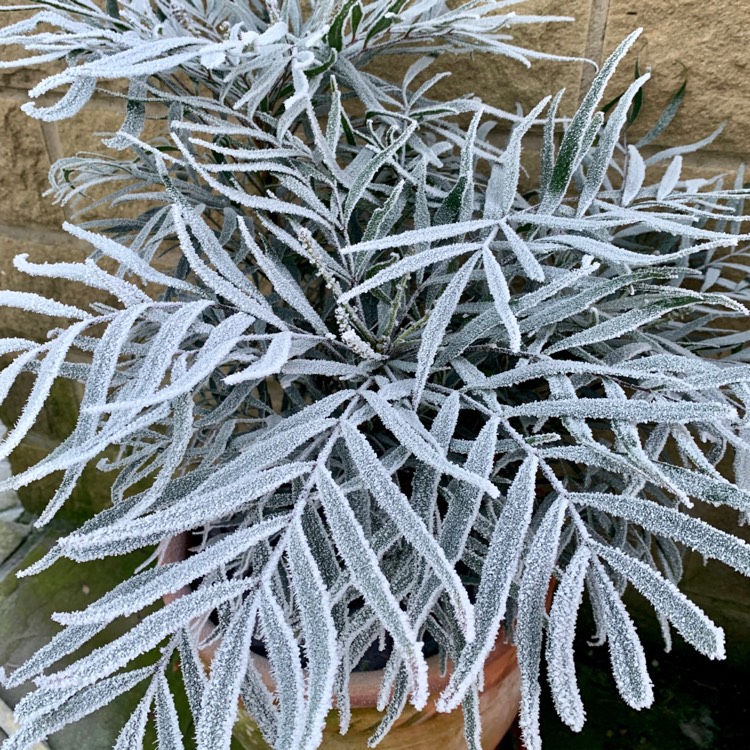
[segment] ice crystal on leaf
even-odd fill
[[[440,53],[489,52],[527,65],[550,56],[517,46],[510,35],[517,24],[563,22],[509,11],[516,2],[422,0],[361,2],[108,0],[106,12],[89,0],[40,0],[33,14],[0,30],[0,45],[25,47],[30,56],[1,63],[2,68],[57,62],[56,72],[34,86],[24,112],[45,122],[75,117],[93,95],[125,98],[123,123],[103,141],[109,152],[64,157],[50,171],[51,193],[75,217],[63,229],[91,248],[86,262],[43,263],[20,254],[14,266],[29,275],[88,285],[99,301],[80,306],[22,291],[0,291],[0,306],[54,319],[47,340],[1,339],[0,402],[22,374],[32,382],[28,399],[0,445],[0,457],[10,454],[28,437],[58,378],[83,383],[79,417],[70,435],[36,465],[0,482],[0,490],[22,487],[60,471],[61,484],[36,523],[43,526],[61,512],[89,462],[112,474],[111,505],[67,535],[22,575],[40,574],[61,558],[94,560],[187,538],[187,559],[144,567],[82,611],[55,613],[64,630],[2,681],[11,688],[33,679],[37,687],[16,708],[21,729],[2,749],[22,750],[143,682],[141,698],[117,738],[115,750],[142,750],[151,719],[160,750],[180,750],[186,743],[167,672],[178,657],[199,750],[227,750],[240,699],[271,747],[319,748],[335,699],[343,732],[350,724],[349,676],[375,642],[387,649],[378,704],[384,713],[368,744],[381,742],[409,704],[426,705],[428,645],[453,672],[437,701],[438,711],[464,710],[467,748],[480,748],[483,667],[501,631],[517,645],[522,685],[521,724],[528,748],[541,746],[538,720],[543,657],[555,707],[571,729],[581,730],[586,714],[577,688],[573,644],[579,608],[587,596],[621,696],[636,709],[653,700],[645,654],[620,595],[631,585],[652,604],[661,622],[709,658],[724,658],[724,633],[678,590],[684,546],[750,575],[750,546],[694,516],[706,502],[750,515],[750,381],[747,272],[743,170],[728,188],[720,179],[685,179],[688,155],[711,142],[721,129],[694,144],[652,150],[679,108],[683,87],[639,143],[628,137],[648,75],[638,75],[610,108],[603,103],[605,90],[639,34],[632,33],[601,67],[572,118],[560,117],[561,92],[522,112],[504,112],[473,97],[434,99],[432,63]],[[393,83],[367,64],[378,55],[399,53],[414,57],[402,79]],[[78,653],[113,620],[141,612],[138,624],[83,657]],[[543,136],[538,177],[522,157],[530,132]],[[208,642],[217,646],[209,673],[198,653]],[[146,615],[145,610],[167,595],[171,603]],[[261,676],[268,657],[274,689]]]

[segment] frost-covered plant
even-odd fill
[[[407,704],[426,705],[428,644],[453,670],[437,709],[465,711],[467,747],[479,749],[481,670],[502,626],[517,648],[522,678],[521,724],[528,747],[537,749],[541,660],[560,716],[575,731],[585,721],[572,658],[577,614],[586,590],[601,642],[608,642],[614,679],[625,701],[639,710],[653,701],[644,652],[621,597],[629,583],[653,603],[669,646],[670,626],[706,656],[724,658],[724,634],[678,590],[684,546],[750,574],[750,546],[685,512],[696,499],[749,512],[746,470],[735,485],[717,467],[725,456],[746,467],[750,368],[736,359],[711,357],[700,327],[717,315],[746,313],[736,299],[699,288],[718,283],[709,254],[738,245],[742,191],[681,177],[681,148],[647,154],[622,139],[623,128],[648,74],[639,76],[605,116],[599,108],[606,85],[638,34],[630,35],[604,65],[571,120],[557,117],[560,94],[523,115],[501,112],[469,96],[446,102],[430,98],[429,67],[439,53],[484,50],[524,61],[543,56],[514,46],[507,32],[518,24],[543,20],[505,12],[512,3],[475,0],[453,9],[441,0],[310,3],[245,0],[109,0],[107,16],[91,0],[46,0],[47,9],[0,32],[1,43],[24,45],[34,62],[64,61],[64,68],[31,89],[32,98],[64,87],[62,99],[48,106],[24,104],[27,114],[50,122],[72,116],[113,81],[128,79],[127,115],[106,156],[81,155],[56,163],[50,175],[61,204],[107,206],[110,217],[64,228],[94,248],[87,263],[35,264],[19,255],[16,266],[33,275],[80,281],[111,296],[85,310],[28,293],[4,291],[0,304],[71,321],[45,341],[2,339],[0,352],[14,357],[0,375],[2,398],[22,371],[36,376],[24,412],[0,446],[4,456],[20,445],[58,377],[85,383],[79,419],[71,437],[36,465],[1,485],[9,490],[61,471],[63,480],[37,525],[53,519],[90,461],[115,474],[109,507],[68,535],[23,575],[41,572],[62,557],[89,561],[157,545],[189,531],[193,553],[186,561],[144,568],[85,610],[54,615],[65,629],[3,682],[38,685],[15,709],[22,729],[2,748],[20,750],[144,682],[146,691],[117,741],[116,750],[140,748],[152,708],[161,750],[184,747],[166,674],[179,657],[200,750],[227,749],[240,697],[273,748],[317,748],[334,697],[344,733],[349,721],[348,677],[374,642],[389,648],[378,705],[386,714],[369,744],[380,741]],[[189,586],[189,593],[142,618],[128,633],[61,668],[48,670],[116,620]],[[523,138],[535,124],[544,128],[540,172],[532,187],[519,192]],[[393,53],[417,56],[399,84],[389,83],[366,66],[375,56]],[[208,678],[198,658],[200,624],[210,620],[218,647]],[[260,641],[271,661],[277,692],[270,694],[249,657]],[[152,664],[127,671],[132,660],[148,653]],[[557,582],[550,610],[544,612],[550,581]]]

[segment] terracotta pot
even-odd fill
[[[387,750],[465,750],[463,715],[460,709],[446,714],[435,711],[436,698],[447,684],[450,674],[439,675],[439,656],[427,658],[430,699],[421,712],[409,705],[378,747]],[[499,639],[485,665],[484,690],[480,695],[480,710],[482,721],[482,745],[484,750],[494,750],[511,727],[518,713],[520,698],[520,679],[515,648]],[[338,713],[335,709],[329,713],[321,747],[325,750],[365,750],[368,740],[384,716],[375,707],[382,671],[354,672],[350,678],[351,721],[347,735],[339,734]],[[232,733],[243,750],[270,750],[258,729],[240,702],[238,720]],[[189,534],[185,533],[171,539],[159,555],[159,564],[182,561],[188,556]],[[273,685],[267,659],[252,653],[254,664],[270,689]],[[205,665],[210,665],[219,643],[215,642],[200,651]],[[163,600],[167,603],[188,593],[190,589],[186,587],[179,592],[165,596]],[[209,623],[204,626],[203,639],[209,634],[213,626]]]

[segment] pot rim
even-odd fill
[[[485,690],[497,684],[517,669],[516,648],[504,640],[504,632],[501,628],[496,641],[485,663],[485,675],[484,686]],[[351,672],[349,677],[350,706],[360,708],[376,706],[384,669],[361,672]],[[189,555],[188,548],[191,532],[185,531],[162,543],[157,553],[157,564],[162,565],[184,561]],[[452,672],[450,661],[445,674],[440,674],[440,655],[434,655],[426,659],[428,670],[428,687],[431,703],[436,693],[442,692],[447,685]],[[268,659],[255,653],[251,653],[254,664],[267,687],[273,690],[274,684]],[[211,663],[220,643],[220,639],[216,639],[198,650],[205,663]],[[190,586],[184,586],[178,591],[165,594],[162,598],[166,605],[190,593]],[[200,642],[208,639],[215,630],[215,626],[209,622],[204,622],[198,635]]]

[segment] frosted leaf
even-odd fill
[[[31,340],[18,337],[0,338],[0,355],[3,355],[11,353],[22,352],[40,347],[38,343]]]
[[[588,506],[618,516],[641,526],[652,533],[664,536],[692,547],[705,556],[722,561],[745,575],[750,575],[750,545],[736,537],[716,529],[710,525],[674,509],[662,506],[646,499],[634,496],[599,493],[569,493],[569,497],[573,502]]]
[[[19,418],[14,426],[0,443],[0,460],[7,457],[19,444],[29,431],[44,406],[53,384],[58,376],[69,351],[80,334],[90,324],[87,320],[72,325],[62,333],[52,342],[48,346],[48,351],[38,371],[35,383]]]
[[[429,244],[439,241],[496,227],[498,222],[493,219],[481,219],[410,230],[378,239],[354,244],[342,249],[342,253],[350,253],[369,252],[395,248],[407,248],[414,245]],[[442,246],[432,250],[442,250],[447,248]],[[452,247],[463,247],[460,243]],[[478,243],[477,248],[482,246]]]
[[[645,472],[642,467],[626,457],[612,451],[594,442],[589,437],[584,445],[552,447],[540,450],[540,456],[546,459],[560,459],[568,462],[605,469],[610,472],[629,478],[635,476],[645,479],[652,480],[654,472]],[[662,486],[666,484],[672,490],[672,486],[662,480],[658,483]]]
[[[596,419],[619,419],[639,423],[682,423],[721,419],[736,420],[736,412],[728,405],[716,402],[695,402],[685,401],[675,402],[659,400],[651,401],[631,399],[626,403],[604,399],[582,398],[532,402],[514,407],[506,407],[504,411],[505,416],[559,417],[563,416]]]
[[[131,249],[111,239],[68,223],[64,222],[62,226],[65,231],[77,238],[90,243],[106,256],[116,261],[121,267],[135,274],[145,281],[160,284],[164,286],[187,291],[198,291],[193,285],[155,270]]]
[[[362,240],[364,242],[387,235],[389,231],[398,220],[403,210],[405,202],[402,198],[404,185],[404,180],[401,180],[391,193],[384,205],[380,208],[375,209],[365,231]],[[364,258],[366,261],[366,256],[360,256],[360,261]]]
[[[123,150],[129,147],[132,142],[128,138],[124,138],[123,133],[136,138],[140,136],[144,128],[146,111],[145,102],[147,97],[146,80],[142,78],[135,78],[130,80],[126,113],[125,118],[118,132],[113,137],[103,141],[104,145],[111,149]]]
[[[424,463],[420,463],[415,472],[412,489],[411,502],[417,512],[431,529],[430,522],[437,499],[441,472]],[[435,418],[431,427],[430,432],[438,446],[446,453],[451,444],[451,438],[456,428],[460,407],[460,398],[458,393],[453,392],[444,402]]]
[[[460,559],[468,536],[472,529],[484,495],[483,491],[470,486],[458,488],[446,512],[441,529],[440,542],[449,561],[455,562]],[[498,419],[491,419],[485,424],[472,444],[465,465],[466,470],[486,479],[490,476],[496,451]]]
[[[541,154],[540,175],[540,190],[541,194],[546,194],[549,190],[553,172],[555,157],[556,117],[560,102],[566,90],[562,88],[553,98],[544,124],[543,141]]]
[[[464,733],[467,750],[482,750],[481,736],[481,729],[482,725],[479,698],[479,690],[475,684],[468,691],[462,703],[462,709],[464,720]]]
[[[28,66],[36,65],[57,60],[64,56],[65,52],[61,51],[59,52],[52,52],[40,55],[23,57],[22,59],[5,61],[0,61],[0,69],[7,69],[15,67]]]
[[[347,447],[356,466],[363,484],[395,524],[401,534],[425,560],[445,588],[456,613],[456,617],[464,632],[467,642],[474,639],[474,620],[473,609],[463,584],[443,551],[414,510],[408,499],[393,482],[374,451],[359,431],[344,421],[342,428]]]
[[[493,337],[496,331],[502,324],[493,305],[464,325],[456,332],[450,333],[445,337],[443,347],[436,357],[435,363],[436,367],[442,367],[456,359],[471,345],[479,340]]]
[[[386,427],[390,430],[403,446],[409,450],[417,458],[433,468],[478,488],[482,490],[494,498],[499,496],[499,491],[491,481],[475,474],[445,458],[442,450],[434,444],[432,436],[428,434],[423,434],[404,416],[409,413],[392,407],[381,395],[367,390],[363,395]]]
[[[100,512],[83,523],[79,530],[84,533],[101,528],[125,516],[135,500],[129,499],[120,502]],[[48,568],[63,556],[59,541],[40,560],[21,570],[16,574],[18,578],[34,575]]]
[[[431,427],[430,432],[437,444],[447,451],[451,443],[455,431],[460,409],[460,395],[456,392],[452,392],[444,402],[435,418]]]
[[[386,714],[383,718],[372,736],[368,739],[367,744],[368,748],[376,748],[385,737],[402,713],[407,703],[409,682],[406,670],[402,667],[399,671],[395,679],[392,696],[390,696],[385,709]]]
[[[121,674],[102,681],[95,685],[83,686],[58,709],[50,713],[46,713],[26,723],[9,739],[3,743],[3,750],[25,750],[34,744],[43,740],[66,725],[79,720],[111,702],[153,673],[152,666]]]
[[[603,64],[584,97],[579,108],[570,123],[562,140],[556,161],[550,178],[549,191],[544,195],[540,208],[540,212],[548,212],[558,205],[568,186],[580,149],[580,142],[609,81],[613,75],[619,63],[641,33],[640,28],[626,38]]]
[[[95,407],[96,410],[107,411],[115,411],[131,409],[141,409],[165,401],[171,400],[190,392],[209,376],[216,368],[224,363],[239,341],[253,319],[241,312],[230,316],[214,327],[196,356],[193,364],[185,374],[173,380],[169,386],[157,391],[152,395],[134,400],[123,399],[109,403],[104,407]],[[90,412],[95,409],[90,407]]]
[[[268,313],[272,313],[270,306],[267,301],[259,291],[238,268],[236,263],[222,246],[215,234],[198,213],[184,205],[173,206],[172,213],[173,218],[179,213],[185,224],[191,231],[205,256],[224,279],[243,293],[250,297]]]
[[[521,677],[521,709],[519,719],[524,741],[530,750],[538,750],[541,746],[539,731],[539,705],[540,695],[539,676],[542,647],[542,632],[545,614],[545,604],[555,561],[567,505],[566,497],[558,497],[548,509],[535,534],[525,560],[524,571],[519,591],[517,624],[514,629]]]
[[[686,494],[715,505],[727,505],[744,512],[750,511],[750,491],[738,487],[721,477],[707,476],[705,474],[658,461],[657,466],[662,473]]]
[[[646,171],[645,163],[638,149],[632,145],[628,145],[628,159],[626,172],[622,190],[622,197],[621,201],[623,206],[628,206],[639,195],[645,179]]]
[[[289,360],[292,337],[289,332],[282,332],[273,336],[266,352],[256,363],[245,369],[224,378],[224,382],[229,386],[249,380],[262,379],[279,372]]]
[[[543,269],[532,253],[528,245],[505,220],[500,220],[500,226],[508,241],[511,249],[515,255],[529,279],[537,281],[545,281],[545,274]]]
[[[487,218],[497,218],[506,216],[511,209],[516,196],[521,166],[521,160],[522,140],[548,103],[551,97],[547,96],[540,101],[521,121],[515,124],[509,138],[501,161],[502,169],[502,177],[500,185],[494,187],[500,190],[500,196],[488,195],[488,204],[491,200],[492,209],[487,213]],[[488,184],[488,194],[491,188]]]
[[[696,240],[702,239],[708,241],[701,246],[678,251],[686,255],[701,249],[709,249],[713,247],[734,247],[743,235],[735,235],[703,228],[699,226],[692,226],[693,219],[686,219],[682,214],[657,214],[653,212],[640,211],[630,208],[611,206],[610,213],[618,215],[617,224],[636,222],[645,227]],[[575,222],[563,222],[559,225],[569,224],[572,229],[576,228]],[[544,221],[551,224],[555,223],[545,217]],[[661,256],[662,262],[670,256]]]
[[[221,466],[206,483],[202,489],[208,490],[232,483],[237,477],[264,468],[288,457],[301,446],[317,436],[325,432],[336,424],[336,420],[328,418],[329,414],[352,396],[352,392],[345,390],[313,405],[307,406],[297,414],[278,423],[276,427],[259,435],[250,434],[247,440],[237,446],[241,449],[240,455]]]
[[[268,308],[267,304],[259,303],[255,297],[226,280],[201,260],[197,254],[179,206],[173,206],[171,215],[180,243],[180,247],[192,269],[206,287],[212,289],[215,295],[224,297],[240,310],[266,321],[282,330],[287,328],[286,324],[281,320]]]
[[[656,485],[667,488],[676,495],[683,503],[690,504],[686,494],[675,484],[670,479],[650,457],[643,448],[637,424],[622,420],[611,420],[611,427],[616,439],[616,445],[618,452],[626,455],[636,469]],[[627,402],[627,397],[625,391],[619,384],[612,382],[604,382],[605,395],[610,399]]]
[[[273,697],[263,680],[254,662],[256,658],[251,652],[250,659],[240,687],[240,692],[245,708],[255,721],[262,733],[265,740],[271,745],[275,743],[278,727],[278,711],[273,702]]]
[[[233,482],[220,488],[209,490],[203,487],[185,497],[170,508],[156,512],[142,518],[127,521],[107,529],[84,536],[73,534],[60,541],[64,550],[84,548],[89,541],[106,542],[142,538],[147,539],[159,534],[171,534],[198,527],[208,521],[221,519],[245,508],[258,498],[308,473],[315,464],[308,462],[293,462],[286,465],[241,476]]]
[[[321,359],[294,359],[286,363],[282,369],[283,374],[288,375],[323,375],[329,377],[337,377],[345,379],[361,378],[365,370],[364,367]]]
[[[483,264],[489,288],[492,295],[496,311],[507,331],[510,343],[510,349],[515,352],[519,351],[521,346],[521,335],[517,321],[509,305],[510,295],[507,282],[500,266],[487,246],[483,250]]]
[[[46,687],[38,688],[24,696],[15,707],[13,714],[14,718],[18,723],[25,724],[39,721],[39,719],[49,715],[57,710],[79,690],[76,686],[68,686],[64,688]]]
[[[507,599],[511,584],[516,575],[527,530],[531,521],[535,492],[535,484],[538,462],[534,457],[528,457],[519,469],[509,491],[493,533],[483,567],[475,604],[476,636],[473,642],[464,647],[449,683],[439,698],[437,705],[439,711],[451,711],[457,707],[476,680],[495,641],[500,624],[506,612]]]
[[[587,277],[591,276],[599,270],[600,264],[593,261],[592,257],[584,256],[581,263],[580,267],[558,274],[547,283],[541,286],[535,291],[527,293],[516,300],[514,310],[518,316],[536,311],[541,303],[552,298],[560,292],[566,289],[573,289],[580,285]]]
[[[678,154],[674,157],[666,171],[658,187],[656,197],[657,201],[663,201],[672,193],[678,182],[680,177],[682,166],[682,156]]]
[[[326,335],[328,329],[318,314],[310,304],[303,291],[285,267],[263,252],[250,235],[245,221],[240,220],[238,224],[242,237],[262,271],[272,284],[275,292],[306,319],[320,335]]]
[[[29,116],[44,122],[54,122],[72,117],[76,114],[88,103],[96,88],[96,78],[81,76],[73,80],[67,92],[58,102],[48,107],[40,107],[34,102],[28,102],[20,106],[21,110]]]
[[[98,624],[66,627],[38,650],[9,676],[2,680],[3,687],[13,688],[34,677],[41,674],[45,669],[64,657],[72,653],[86,643],[104,628],[105,624]]]
[[[98,416],[87,412],[90,407],[104,404],[116,372],[118,361],[131,329],[138,317],[148,309],[148,304],[133,306],[117,314],[104,331],[94,352],[88,373],[77,422],[72,435],[45,458],[49,460],[62,454],[95,436],[100,420]],[[46,518],[49,511],[45,510],[40,520]]]
[[[385,148],[372,157],[353,182],[344,204],[343,211],[344,218],[348,220],[360,199],[364,196],[368,186],[380,168],[388,162],[399,149],[406,144],[416,128],[416,124],[404,127],[404,132]]]
[[[90,314],[76,307],[43,297],[35,293],[3,290],[0,293],[0,307],[12,307],[48,316],[55,317],[71,318],[79,320],[87,320],[91,318]]]
[[[39,264],[29,262],[27,253],[16,255],[13,261],[13,266],[23,273],[33,276],[63,279],[80,282],[90,287],[103,290],[118,298],[124,305],[132,305],[148,301],[147,295],[135,286],[115,276],[109,274],[97,266],[90,259],[83,263],[51,263],[47,262]]]
[[[686,80],[672,98],[667,106],[660,115],[656,124],[635,144],[640,148],[650,143],[659,136],[668,126],[671,123],[679,109],[686,90]]]
[[[149,689],[146,694],[139,702],[137,706],[123,727],[118,736],[115,744],[112,750],[143,750],[144,746],[146,728],[153,699],[153,690]]]
[[[194,410],[195,406],[192,392],[179,397],[173,402],[172,417],[171,421],[172,425],[170,440],[161,457],[159,472],[147,492],[143,494],[125,515],[133,517],[149,509],[163,496],[165,491],[170,485],[173,476],[179,469],[189,448],[192,437],[192,427],[194,423]]]
[[[561,719],[574,731],[581,731],[585,720],[585,713],[578,688],[574,660],[574,641],[578,612],[582,602],[585,577],[589,564],[589,552],[583,545],[576,552],[566,568],[561,582],[555,594],[549,616],[546,654],[548,678],[556,710]]]
[[[401,278],[422,268],[439,263],[481,248],[482,243],[458,243],[460,244],[442,246],[410,255],[379,271],[366,281],[356,286],[339,297],[338,301],[341,304],[359,296],[389,281]]]
[[[629,111],[634,98],[650,78],[650,73],[646,73],[635,80],[621,96],[614,109],[609,115],[606,125],[600,135],[596,149],[588,169],[577,207],[576,216],[581,217],[590,207],[599,192],[608,172],[614,152],[619,140],[621,131],[627,120]]]
[[[631,369],[625,366],[610,366],[593,362],[584,362],[575,360],[552,359],[544,361],[518,365],[514,368],[488,377],[482,380],[472,380],[466,384],[472,390],[492,390],[514,386],[541,378],[547,379],[562,374],[589,374],[593,376],[603,376],[640,379],[651,378],[656,374],[661,374],[656,364],[653,368],[639,370]],[[662,376],[665,380],[669,380],[668,376]]]
[[[427,700],[427,667],[415,632],[391,591],[388,581],[381,570],[378,560],[346,498],[327,470],[317,469],[316,480],[328,524],[335,544],[349,571],[352,582],[361,592],[393,638],[395,646],[403,654],[409,675],[412,703],[420,710]]]
[[[696,300],[687,296],[678,296],[672,299],[664,299],[618,315],[606,321],[559,341],[547,349],[547,353],[551,354],[577,347],[587,346],[596,343],[620,338],[624,335],[642,328],[672,311],[684,307],[695,304]]]
[[[75,451],[68,454],[44,460],[26,471],[8,478],[4,484],[3,489],[17,489],[28,484],[38,478],[46,476],[59,469],[66,469],[75,464],[84,463],[100,454],[107,444],[115,443],[165,418],[169,410],[168,406],[163,405],[122,426],[118,424],[116,429],[103,433],[89,441],[78,445]],[[55,511],[53,506],[50,512]],[[106,438],[106,444],[102,438]]]
[[[326,587],[332,590],[342,579],[342,573],[331,538],[327,532],[320,513],[308,506],[301,518],[307,544],[314,559],[316,567]]]
[[[331,99],[331,106],[326,125],[326,141],[329,149],[332,153],[336,152],[341,136],[342,127],[341,122],[342,107],[341,104],[341,94],[335,76],[331,74],[330,79],[330,84],[332,92]]]
[[[101,647],[62,670],[47,676],[37,678],[37,683],[43,687],[64,687],[68,685],[83,686],[92,684],[107,677],[137,657],[153,648],[167,636],[177,632],[190,621],[219,605],[240,596],[255,584],[250,579],[235,582],[219,583],[204,587],[179,599],[146,617],[124,635]]]
[[[582,291],[549,302],[536,310],[531,309],[529,315],[521,319],[519,324],[523,332],[537,330],[548,325],[572,319],[579,313],[587,311],[597,302],[621,290],[639,283],[653,280],[674,278],[677,272],[670,270],[650,269],[645,271],[640,271],[630,274],[624,274],[612,279],[602,280],[592,279]]]
[[[250,658],[250,646],[258,609],[255,598],[251,596],[242,604],[224,633],[220,644],[212,661],[210,678],[204,689],[200,712],[197,719],[196,734],[196,743],[198,750],[229,750],[232,730],[237,715],[240,684]]]
[[[297,641],[291,628],[284,617],[284,613],[268,587],[264,585],[261,595],[261,618],[265,644],[269,654],[269,660],[276,688],[276,693],[279,709],[278,731],[275,740],[275,748],[282,750],[295,750],[302,747],[301,743],[305,726],[305,717],[304,678]],[[208,743],[207,750],[214,746]]]
[[[615,570],[625,576],[643,596],[647,598],[658,612],[666,616],[670,622],[691,645],[703,654],[713,659],[725,659],[725,642],[723,630],[717,626],[671,582],[663,577],[651,566],[617,549],[589,541],[591,548]]]
[[[744,449],[736,447],[733,465],[736,485],[743,491],[750,492],[750,449]],[[750,431],[747,427],[743,427],[740,431],[740,436],[747,442],[750,438]]]
[[[156,718],[157,740],[159,750],[184,750],[183,738],[174,699],[164,674],[160,674],[156,679],[157,683],[156,700]]]
[[[589,573],[592,583],[591,594],[599,599],[604,619],[612,669],[616,684],[622,698],[628,705],[637,710],[650,706],[654,700],[651,680],[648,674],[645,654],[632,621],[627,612],[609,577],[605,574],[600,564],[596,563],[591,568]]]
[[[305,725],[300,747],[315,750],[321,743],[325,720],[331,706],[334,682],[338,660],[337,649],[337,629],[331,614],[332,608],[329,595],[308,545],[300,521],[295,521],[292,530],[288,550],[295,596],[300,611],[308,666],[307,673],[307,692],[308,696],[305,714]]]
[[[152,338],[147,351],[139,359],[139,368],[136,377],[131,378],[126,387],[119,391],[117,400],[127,401],[135,396],[139,400],[151,396],[162,382],[172,362],[173,357],[179,352],[182,342],[197,320],[211,303],[207,301],[197,301],[179,305],[160,326],[158,332]]]
[[[207,680],[204,667],[194,641],[190,634],[188,629],[184,629],[178,638],[178,645],[180,660],[180,670],[185,691],[193,717],[199,715]]]
[[[80,613],[56,613],[52,618],[63,624],[79,626],[105,624],[119,617],[135,613],[167,594],[178,592],[189,583],[206,576],[212,571],[218,569],[247,552],[251,547],[267,539],[282,529],[288,521],[286,517],[265,520],[246,529],[237,530],[227,537],[210,545],[201,552],[191,555],[184,562],[167,564],[139,573],[118,585]]]
[[[478,259],[478,254],[474,254],[454,275],[450,282],[437,300],[427,319],[427,323],[422,333],[421,341],[417,357],[417,369],[412,402],[416,410],[420,402],[436,355],[460,298]]]
[[[726,126],[726,121],[713,131],[710,135],[691,144],[678,146],[669,148],[659,151],[651,157],[647,158],[645,163],[647,167],[668,159],[672,159],[677,156],[688,153],[692,153],[709,145],[721,134]]]

